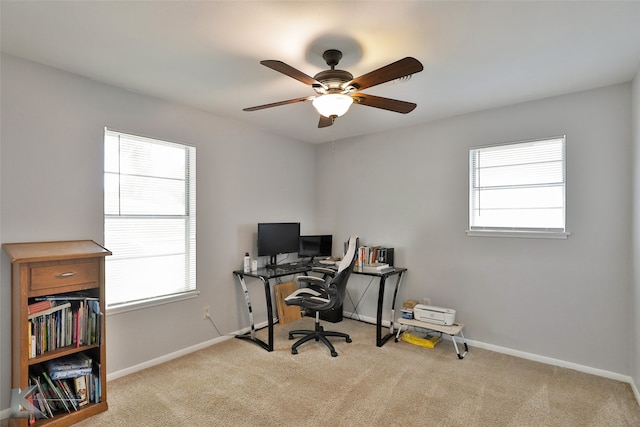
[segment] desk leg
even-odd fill
[[[379,291],[377,308],[376,325],[376,345],[380,348],[386,341],[386,336],[383,340],[382,333],[382,313],[385,290],[385,277],[381,277],[379,284]]]
[[[397,278],[393,296],[391,310],[390,330],[383,338],[382,333],[382,315],[384,302],[385,284],[385,278],[384,276],[380,278],[376,324],[376,344],[379,348],[386,343],[390,338],[394,336],[394,324],[395,308],[398,290],[404,273],[400,272]]]
[[[273,351],[273,325],[272,306],[269,281],[261,278],[265,288],[266,301],[267,305],[268,325],[269,330],[268,333],[268,343],[266,343],[255,336],[255,323],[248,289],[243,275],[237,275],[243,291],[249,314],[250,330],[247,334],[236,335],[236,338],[251,341],[259,345],[267,351]]]
[[[274,321],[272,303],[271,293],[269,281],[267,279],[261,278],[263,282],[265,291],[265,295],[267,308],[268,324],[268,351],[273,351],[274,341]]]
[[[390,332],[392,335],[394,332],[395,327],[394,320],[396,319],[395,314],[395,310],[397,298],[398,291],[403,277],[403,272],[400,272],[397,278],[393,296],[392,304],[391,309]]]

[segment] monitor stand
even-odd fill
[[[269,263],[264,267],[268,269],[274,270],[278,268],[277,261],[277,255],[271,255],[270,258]]]

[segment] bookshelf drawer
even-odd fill
[[[99,259],[95,258],[94,259],[71,262],[67,262],[57,263],[53,265],[35,266],[31,267],[31,276],[30,287],[33,291],[38,290],[67,287],[77,285],[87,285],[83,287],[91,287],[98,286],[99,282],[99,274],[100,270]]]

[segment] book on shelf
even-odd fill
[[[60,389],[58,388],[45,371],[42,371],[41,375],[45,380],[49,386],[53,393],[54,399],[57,400],[60,410],[64,409],[67,412],[71,412],[68,405],[65,397]]]
[[[86,376],[80,376],[75,378],[74,379],[74,384],[79,408],[89,403],[88,398]]]
[[[45,393],[38,377],[34,376],[30,376],[30,385],[35,386],[34,394],[35,394],[33,403],[40,413],[36,417],[42,418],[46,418],[53,417],[52,411],[48,403],[48,397]]]
[[[78,353],[63,357],[45,362],[44,365],[51,379],[56,380],[72,378],[80,376],[88,375],[92,373],[92,359],[84,353]]]
[[[88,383],[87,385],[88,389],[87,390],[90,402],[102,402],[102,386],[101,388],[102,369],[101,364],[95,361],[92,363],[94,368],[93,373],[90,377],[86,378]]]
[[[29,383],[34,386],[32,403],[42,414],[37,414],[37,418],[53,418],[59,413],[68,413],[73,412],[90,403],[100,403],[101,397],[100,364],[83,354],[83,364],[87,359],[91,370],[88,374],[78,375],[72,378],[62,378],[54,379],[47,369],[46,364],[33,365],[30,369]],[[92,392],[88,393],[90,388]]]
[[[68,382],[60,379],[56,381],[59,389],[61,393],[69,404],[67,406],[77,412],[78,406],[76,399],[75,393],[71,389]]]
[[[57,302],[50,300],[41,300],[28,305],[27,310],[28,308],[28,315],[31,315],[51,308],[55,306]]]
[[[78,348],[84,345],[102,344],[104,337],[104,315],[101,311],[99,301],[93,298],[82,298],[69,301],[60,301],[51,308],[28,316],[28,325],[30,346],[29,351],[29,358],[36,357],[46,352],[60,348],[74,346]]]
[[[62,310],[71,306],[71,303],[67,302],[68,303],[63,303],[54,305],[47,309],[42,310],[28,315],[28,319],[31,320],[37,317],[49,315]]]

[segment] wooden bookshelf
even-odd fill
[[[9,257],[12,264],[11,281],[12,285],[12,358],[11,387],[23,390],[30,385],[30,377],[35,375],[38,370],[44,369],[45,362],[79,353],[83,353],[91,358],[95,366],[100,366],[95,372],[99,386],[99,401],[92,402],[69,412],[63,411],[54,412],[53,417],[37,419],[33,426],[68,426],[101,412],[107,410],[106,366],[104,258],[112,253],[92,240],[70,241],[15,243],[2,244],[2,248]],[[43,298],[68,297],[73,298],[98,300],[100,315],[93,316],[97,323],[93,331],[99,328],[99,342],[88,344],[79,339],[72,345],[66,345],[34,355],[31,350],[31,328],[28,316],[28,308],[38,297]],[[27,418],[10,418],[10,425],[29,426]]]

